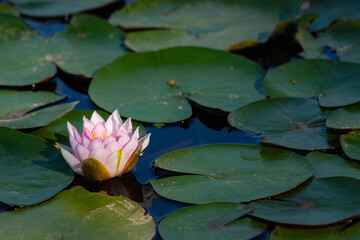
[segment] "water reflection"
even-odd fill
[[[77,174],[71,186],[79,185],[83,187],[87,190],[91,192],[98,192],[103,191],[112,196],[124,196],[133,200],[141,204],[144,200],[142,190],[142,186],[136,181],[135,177],[131,174],[127,174],[121,177],[118,177],[103,181],[92,180],[78,175]]]
[[[60,78],[56,77],[55,78],[51,80],[51,83],[55,82],[56,86],[55,93],[67,96],[65,102],[69,102],[78,101],[80,102],[75,106],[75,109],[84,110],[98,110],[99,108],[92,103],[88,95],[83,93],[81,93],[71,88],[64,83]]]

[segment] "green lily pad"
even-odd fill
[[[360,222],[355,224],[347,227],[347,226],[342,225],[330,227],[305,229],[301,228],[292,228],[281,226],[276,226],[274,230],[272,231],[270,236],[270,240],[316,240],[320,239],[333,240],[356,240],[360,238]]]
[[[320,33],[317,39],[320,44],[328,46],[336,50],[336,52],[341,61],[346,61],[351,62],[360,63],[360,41],[359,37],[360,33],[360,20],[356,20],[352,19],[353,20],[346,20],[340,21],[335,24],[329,28],[326,32]]]
[[[129,33],[125,42],[127,46],[135,51],[149,51],[178,46],[193,46],[206,47],[223,50],[229,50],[238,49],[255,45],[266,41],[272,34],[286,25],[286,21],[294,20],[297,16],[301,1],[295,0],[291,0],[269,1],[265,0],[256,2],[248,0],[243,1],[231,0],[219,0],[215,1],[201,0],[174,0],[170,1],[164,0],[144,0],[127,5],[122,9],[112,14],[109,21],[115,25],[120,25],[125,28],[156,29]]]
[[[253,208],[252,216],[276,223],[287,224],[302,226],[320,226],[343,222],[350,218],[360,216],[360,210],[358,206],[360,199],[360,195],[354,193],[360,192],[360,180],[348,177],[329,177],[327,178],[319,178],[315,179],[308,185],[304,188],[299,188],[287,193],[285,193],[283,197],[279,196],[275,199],[271,200],[265,200],[251,203],[249,206]]]
[[[194,101],[203,106],[220,109],[226,111],[231,111],[250,102],[264,98],[254,87],[256,81],[264,76],[265,72],[259,65],[243,57],[222,51],[203,48],[179,47],[152,52],[136,53],[128,54],[107,65],[98,72],[91,83],[89,89],[89,95],[96,104],[107,111],[118,109],[120,113],[127,117],[146,122],[165,123],[179,121],[190,117],[192,113],[190,105],[186,99]]]
[[[65,97],[48,92],[15,91],[11,90],[0,90],[0,126],[19,129],[26,128],[31,128],[43,126],[61,117],[68,112],[73,109],[77,102],[72,102],[61,104],[46,106],[48,104],[54,103],[63,99]]]
[[[283,97],[287,96],[294,97],[318,97],[320,105],[323,107],[338,107],[348,105],[360,101],[360,78],[357,77],[360,75],[360,64],[344,62],[334,62],[329,60],[315,59],[308,59],[304,60],[299,60],[288,63],[276,68],[267,74],[264,80],[264,88],[267,94],[271,97]]]
[[[272,196],[289,190],[297,186],[308,179],[313,175],[313,167],[304,157],[288,151],[278,149],[256,146],[234,145],[209,145],[211,146],[194,147],[177,151],[163,155],[155,162],[155,166],[166,170],[189,174],[192,175],[175,176],[154,180],[150,182],[154,189],[159,195],[173,200],[190,203],[227,202],[243,202]]]
[[[339,146],[339,135],[328,133],[324,122],[328,114],[321,109],[317,101],[312,99],[283,97],[263,100],[249,104],[234,111],[228,116],[228,120],[231,125],[239,129],[253,131],[261,134],[264,139],[263,143],[296,149],[306,150],[327,149]]]
[[[120,56],[124,54],[124,50],[120,46],[123,40],[124,32],[111,25],[101,18],[95,16],[84,14],[73,16],[69,25],[67,25],[65,33],[59,33],[49,39],[48,47],[55,62],[63,71],[73,74],[80,75],[91,78],[96,70]]]
[[[127,239],[140,240],[152,239],[155,234],[155,224],[153,218],[139,205],[131,200],[121,196],[109,196],[103,193],[91,193],[79,187],[64,191],[54,198],[48,201],[33,207],[20,209],[0,214],[0,223],[2,226],[0,230],[0,238],[5,239],[20,239],[24,237],[27,239],[106,239],[112,240],[119,239]]]
[[[124,32],[114,27],[101,18],[85,14],[74,16],[69,25],[67,25],[66,32],[57,34],[49,39],[45,39],[29,26],[21,19],[15,16],[0,14],[0,85],[15,86],[24,86],[46,81],[53,77],[56,73],[56,64],[65,71],[74,74],[81,75],[85,77],[91,77],[96,70],[120,56],[125,52],[120,45],[122,44]]]
[[[0,127],[0,150],[1,154],[0,163],[0,201],[10,205],[20,205],[20,206],[37,204],[52,197],[69,185],[72,181],[74,177],[73,171],[62,158],[58,150],[52,146],[46,143],[43,139],[22,133],[8,128]]]
[[[159,231],[161,236],[165,239],[180,240],[184,239],[191,240],[206,239],[210,240],[227,239],[249,239],[255,237],[265,231],[268,225],[266,225],[248,218],[236,220],[249,212],[251,210],[244,205],[236,203],[211,203],[207,204],[198,205],[179,210],[169,215],[162,220],[159,225]]]
[[[6,14],[10,15],[17,16],[19,15],[18,11],[12,6],[10,4],[4,3],[0,3],[0,14]]]
[[[75,1],[69,0],[35,0],[11,0],[16,6],[22,14],[37,17],[50,17],[61,16],[69,14],[72,14],[97,8],[107,5],[115,1],[113,0],[79,0]]]
[[[343,129],[350,130],[360,129],[360,103],[357,103],[352,105],[336,110],[331,113],[326,121],[326,124],[328,128],[343,130]]]
[[[312,0],[310,9],[306,11],[309,12],[316,13],[318,16],[318,18],[308,26],[311,31],[317,31],[325,28],[335,21],[343,19],[348,19],[352,18],[356,19],[360,19],[360,12],[358,11],[360,8],[360,2],[352,0],[344,0],[340,1],[336,0]]]
[[[51,55],[46,52],[46,40],[37,33],[21,19],[15,16],[10,15],[0,14],[0,21],[0,85],[17,86],[21,86],[30,85],[51,79],[56,73],[56,66],[51,60]]]
[[[56,141],[61,143],[65,143],[65,144],[69,142],[69,135],[67,127],[67,120],[81,133],[83,129],[83,115],[90,119],[93,111],[89,110],[72,110],[60,118],[43,127],[32,132],[30,134],[47,139],[47,140]],[[139,126],[139,133],[141,137],[147,134],[145,127],[140,123],[132,120],[133,132]],[[111,115],[104,111],[97,111],[105,120]],[[124,121],[126,119],[121,119]]]
[[[360,160],[360,131],[354,131],[341,136],[340,140],[341,144],[343,150],[347,156],[353,159]]]
[[[312,164],[315,170],[314,176],[317,178],[330,177],[340,176],[344,176],[356,178],[360,180],[360,165],[349,161],[344,159],[338,155],[321,153],[322,152],[312,152],[306,155],[306,159]]]

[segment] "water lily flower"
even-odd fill
[[[98,180],[104,180],[124,174],[132,170],[143,150],[148,146],[150,133],[139,139],[139,127],[132,134],[132,127],[131,118],[129,118],[123,123],[117,110],[115,110],[106,121],[95,111],[89,121],[84,115],[83,120],[83,132],[81,136],[75,127],[71,123],[67,122],[69,137],[71,148],[65,146],[57,143],[57,147],[59,148],[62,155],[70,167],[77,173],[91,179]]]

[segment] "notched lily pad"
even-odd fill
[[[340,140],[341,144],[343,150],[347,156],[353,159],[360,160],[360,131],[354,131],[341,136]]]
[[[23,14],[35,17],[53,17],[76,13],[101,7],[109,4],[115,1],[113,0],[79,0],[75,1],[69,0],[41,0],[43,1],[35,0],[11,0],[16,6],[19,11]]]
[[[262,100],[257,102],[251,103],[234,111],[228,116],[228,120],[231,125],[239,129],[252,131],[258,133],[264,138],[263,143],[296,149],[306,150],[327,149],[339,146],[339,135],[328,133],[325,124],[325,120],[328,114],[321,109],[317,101],[312,99],[282,97],[284,98],[278,98]]]
[[[43,127],[32,132],[30,134],[52,141],[59,142],[68,145],[69,141],[69,135],[67,127],[67,120],[75,127],[81,135],[83,128],[83,115],[90,119],[93,111],[89,110],[72,110],[60,118]],[[139,126],[139,132],[140,136],[146,135],[146,130],[144,126],[138,122],[132,120],[133,132]],[[104,111],[97,111],[105,120],[111,115]],[[126,120],[122,118],[123,122]]]
[[[232,50],[252,46],[266,41],[273,33],[278,31],[283,28],[286,23],[293,20],[297,17],[300,5],[300,1],[296,0],[264,1],[260,0],[256,1],[219,0],[215,1],[203,0],[174,0],[170,1],[164,0],[146,0],[138,2],[132,3],[126,6],[122,9],[112,14],[109,21],[113,24],[132,29],[137,28],[142,29],[142,31],[127,33],[126,45],[135,51],[149,51],[178,46],[193,46],[206,47],[223,50]]]
[[[105,239],[114,240],[119,238],[124,239],[143,240],[152,239],[155,234],[155,224],[153,218],[139,205],[131,200],[121,196],[109,196],[102,193],[91,193],[79,187],[62,192],[54,198],[48,201],[33,207],[20,209],[13,211],[0,214],[0,223],[2,226],[0,230],[0,238],[5,239],[20,239],[24,236],[29,239]]]
[[[249,206],[253,208],[252,216],[276,223],[303,226],[321,226],[344,222],[351,218],[356,218],[360,216],[360,209],[359,207],[360,195],[354,193],[360,192],[360,180],[348,177],[328,177],[315,179],[308,185],[301,188],[295,189],[283,195],[278,196],[274,199],[270,200],[265,200],[251,203]]]
[[[0,126],[20,129],[27,128],[31,128],[43,126],[61,117],[68,112],[73,109],[77,102],[72,102],[48,106],[45,106],[66,98],[49,92],[16,91],[10,90],[2,90],[0,93]]]
[[[330,27],[326,32],[320,33],[317,39],[320,44],[328,46],[336,50],[337,55],[341,61],[346,61],[351,62],[360,63],[360,37],[359,39],[360,31],[360,20],[351,19],[352,20],[346,20],[340,21]],[[358,18],[360,19],[360,13]]]
[[[89,87],[89,94],[92,100],[99,106],[108,111],[117,110],[126,117],[131,117],[140,121],[161,123],[174,122],[188,118],[193,113],[187,99],[194,101],[203,106],[220,109],[226,111],[231,111],[250,102],[265,98],[255,88],[255,82],[264,76],[265,72],[259,65],[243,57],[221,51],[203,48],[179,47],[152,52],[136,53],[131,53],[119,58],[102,68],[95,76]]]
[[[52,197],[69,185],[72,181],[74,177],[73,171],[62,158],[58,150],[46,143],[43,139],[16,131],[8,128],[0,127],[0,152],[1,156],[0,161],[0,201],[10,205],[20,205],[20,206],[37,204]]]
[[[360,64],[345,62],[334,62],[329,60],[315,59],[308,59],[306,60],[299,60],[287,63],[273,70],[267,74],[264,80],[264,88],[267,94],[271,97],[318,97],[320,105],[323,107],[338,107],[348,105],[360,101],[360,78],[357,77],[360,75]]]
[[[317,178],[330,177],[340,176],[344,176],[356,178],[360,180],[360,164],[355,163],[344,159],[338,155],[321,153],[322,152],[312,152],[306,155],[306,159],[314,166],[315,172],[314,176]]]
[[[236,203],[210,203],[208,204],[203,204],[179,210],[169,215],[162,220],[159,225],[159,232],[164,239],[180,240],[184,239],[191,240],[206,239],[210,240],[225,239],[249,239],[255,237],[265,231],[267,227],[267,225],[248,218],[236,220],[249,212],[251,210],[244,205]]]
[[[353,225],[341,225],[329,227],[319,228],[311,228],[307,229],[301,228],[291,228],[283,226],[276,226],[274,230],[271,231],[270,240],[316,240],[320,239],[335,240],[355,240],[360,238],[360,223],[357,223]]]
[[[294,188],[312,176],[313,172],[313,167],[304,157],[288,151],[257,146],[231,145],[209,145],[211,146],[194,147],[176,151],[167,154],[161,157],[155,162],[155,166],[165,170],[183,173],[191,175],[174,176],[150,181],[150,182],[156,192],[160,195],[167,198],[178,201],[197,204],[202,203],[227,201],[225,202],[244,202],[276,195]]]
[[[357,103],[352,105],[336,110],[331,113],[326,121],[327,128],[328,127],[333,129],[346,130],[355,130],[360,129],[360,103]]]

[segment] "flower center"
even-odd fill
[[[91,141],[97,138],[96,133],[94,133],[93,136],[92,140],[91,138],[90,141]],[[100,137],[100,139],[105,140],[106,139],[106,135],[104,133],[103,137]],[[112,136],[112,132],[110,135]]]

